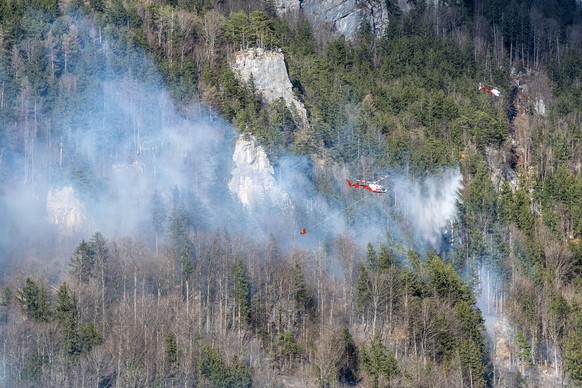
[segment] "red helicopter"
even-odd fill
[[[499,97],[501,96],[501,92],[495,87],[488,87],[484,84],[480,82],[479,85],[479,90],[483,90],[497,97]]]
[[[349,180],[347,180],[349,187],[366,189],[372,192],[377,193],[386,193],[387,189],[383,186],[379,184],[379,182],[389,176],[387,175],[375,181],[360,180],[356,180],[354,184]]]

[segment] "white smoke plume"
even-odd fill
[[[461,200],[460,191],[462,187],[462,176],[459,168],[442,170],[438,173],[419,179],[413,179],[405,176],[401,176],[393,180],[393,188],[395,196],[395,206],[417,235],[434,247],[438,249],[443,233],[452,233],[450,229],[457,218],[458,211],[457,206]]]
[[[157,194],[166,212],[164,227],[167,232],[170,210],[180,202],[191,215],[195,228],[243,233],[259,239],[274,235],[282,245],[320,244],[328,238],[347,231],[356,236],[362,244],[384,240],[387,232],[395,233],[404,219],[414,236],[420,236],[420,242],[438,246],[440,237],[455,217],[461,177],[458,169],[444,171],[419,181],[403,176],[390,177],[386,182],[390,194],[380,195],[348,188],[345,174],[328,180],[328,186],[314,182],[314,160],[288,154],[278,160],[272,175],[276,183],[271,189],[280,191],[286,199],[283,208],[269,200],[254,200],[252,208],[248,208],[227,187],[232,178],[233,154],[238,135],[236,130],[197,103],[187,108],[176,108],[165,91],[152,61],[135,50],[129,70],[115,71],[100,62],[90,69],[102,68],[91,76],[87,74],[89,91],[65,109],[55,111],[50,119],[55,123],[50,139],[39,139],[34,148],[34,157],[22,154],[21,146],[5,151],[0,166],[0,214],[4,222],[0,226],[0,253],[13,256],[25,254],[56,255],[55,246],[60,245],[61,255],[66,258],[74,245],[98,231],[108,238],[131,236],[153,241],[152,201]],[[67,241],[53,237],[62,233],[63,224],[66,219]],[[44,247],[53,245],[51,249],[36,250],[41,235]],[[308,234],[299,236],[299,230],[307,228]],[[68,203],[56,203],[65,196]],[[75,225],[75,220],[83,220],[82,225]],[[59,198],[56,193],[67,193]]]

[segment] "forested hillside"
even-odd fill
[[[441,2],[385,2],[390,21],[380,36],[365,22],[348,41],[329,26],[313,25],[302,12],[280,13],[279,2],[227,0],[1,0],[0,13],[0,385],[21,387],[264,386],[460,386],[582,386],[582,65],[582,6],[574,0]],[[289,213],[269,207],[255,213],[233,200],[226,189],[235,138],[242,134],[258,137],[279,177],[289,175],[289,159],[307,178],[293,188],[302,200]],[[256,47],[283,53],[294,94],[307,110],[307,123],[282,100],[266,103],[251,82],[241,82],[230,65],[235,52]],[[463,175],[459,193],[448,203],[458,210],[436,240],[422,239],[423,231],[399,206],[414,201],[392,189],[399,177],[429,191],[452,172]],[[370,178],[388,173],[386,196],[363,196],[345,186],[346,178]],[[480,82],[502,91],[500,98],[479,89]],[[299,235],[302,221],[309,225],[306,236]],[[435,212],[423,218],[432,224]]]

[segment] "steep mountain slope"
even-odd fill
[[[582,197],[580,133],[580,6],[575,1],[422,3],[355,1],[104,1],[11,0],[0,3],[0,256],[2,263],[0,308],[1,374],[7,385],[36,386],[126,385],[243,386],[489,386],[498,384],[539,386],[582,381],[580,361],[582,309],[581,276]],[[373,179],[387,174],[385,196],[346,186],[346,179]],[[493,310],[480,309],[476,292],[487,284],[481,268],[488,268],[495,279]],[[501,335],[487,344],[485,330],[500,311]],[[480,81],[497,85],[504,93],[499,98],[477,90]]]

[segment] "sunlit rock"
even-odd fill
[[[72,186],[66,186],[65,187],[52,189],[47,193],[46,211],[47,219],[50,224],[57,225],[59,229],[59,233],[60,237],[70,237],[77,233],[82,232],[86,225],[87,221],[84,204],[77,196]]]
[[[355,38],[360,27],[365,22],[370,26],[373,33],[379,38],[385,30],[388,24],[388,10],[385,1],[374,0],[370,1],[344,0],[275,0],[274,5],[276,10],[279,15],[283,15],[287,13],[296,13],[301,10],[309,20],[313,26],[313,30],[320,30],[328,25],[339,36],[343,36],[348,40]],[[399,1],[399,5],[406,5],[406,9],[408,8],[407,3]]]
[[[244,82],[249,82],[252,78],[255,88],[264,98],[268,102],[272,102],[282,97],[287,106],[292,113],[296,113],[300,119],[300,124],[307,125],[307,114],[304,106],[293,93],[292,89],[292,85],[289,79],[283,55],[281,52],[270,51],[259,48],[243,50],[234,55],[232,66],[235,72]]]
[[[234,193],[245,207],[249,209],[254,209],[264,205],[275,206],[282,208],[289,206],[290,202],[288,194],[278,186],[274,174],[274,169],[269,160],[263,148],[259,145],[253,136],[243,135],[238,139],[233,156],[233,164],[232,177],[228,185],[230,191]]]

